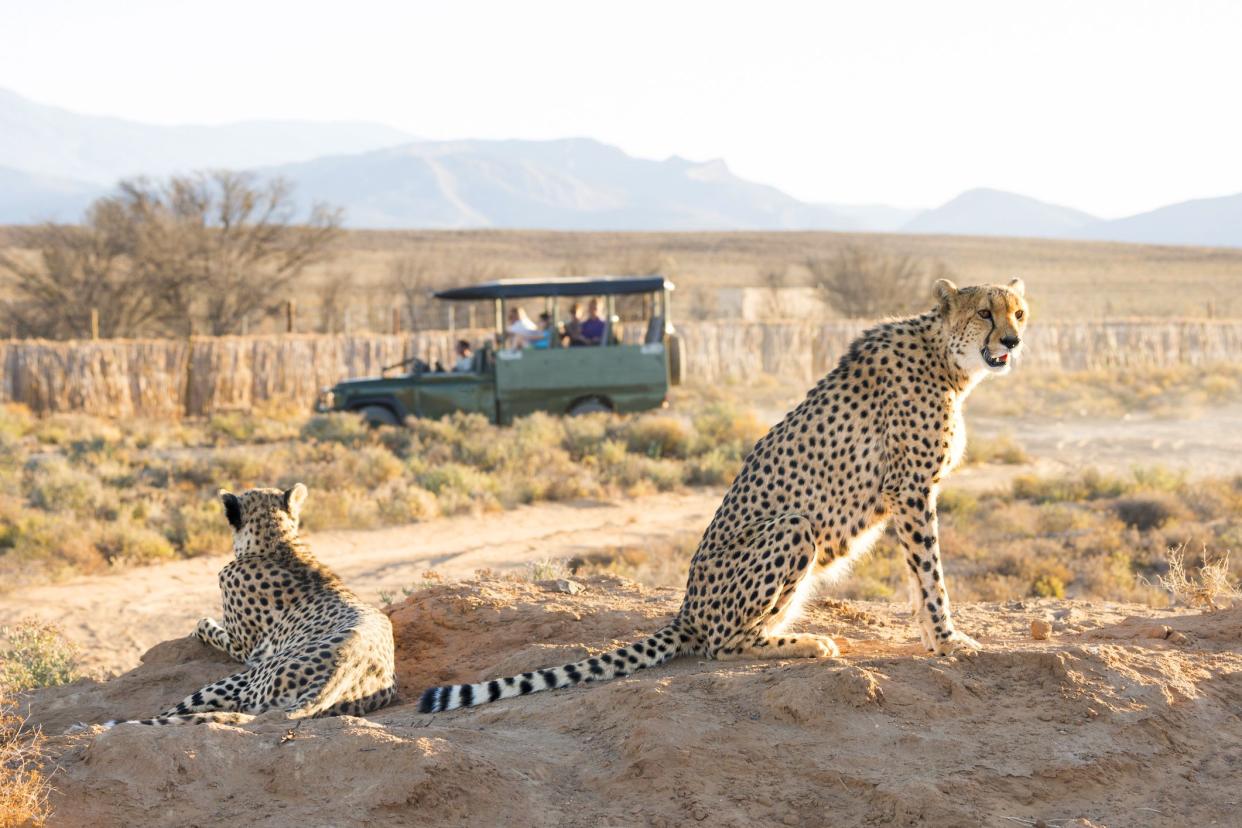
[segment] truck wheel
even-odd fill
[[[578,401],[571,405],[567,413],[571,416],[578,416],[596,413],[611,413],[612,409],[603,401],[598,398],[593,397]]]
[[[398,425],[399,421],[396,415],[391,409],[386,406],[380,405],[368,405],[355,410],[362,415],[371,426],[392,425]]]

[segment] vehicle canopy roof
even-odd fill
[[[503,279],[471,286],[438,291],[433,295],[437,298],[447,300],[476,300],[526,298],[560,296],[580,297],[585,296],[639,294],[674,289],[674,284],[660,275],[616,276],[572,277],[549,279]]]

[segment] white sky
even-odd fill
[[[777,186],[802,200],[933,206],[972,186],[992,186],[1113,217],[1181,200],[1242,192],[1242,2],[1103,0],[851,2],[568,2],[441,0],[430,2],[223,0],[0,0],[0,85],[43,103],[79,111],[161,123],[214,123],[253,118],[357,119],[384,122],[429,138],[594,137],[642,157],[724,158],[738,175]]]

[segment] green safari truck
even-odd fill
[[[320,411],[358,411],[374,424],[398,424],[409,416],[436,418],[458,411],[481,413],[494,423],[509,424],[515,418],[538,411],[574,415],[601,411],[632,412],[665,406],[669,386],[680,381],[682,351],[670,319],[670,295],[674,285],[660,275],[633,277],[562,278],[542,280],[508,279],[441,291],[433,295],[442,301],[489,301],[494,309],[495,329],[485,341],[473,344],[468,364],[436,370],[416,357],[385,370],[381,376],[346,380],[322,392],[315,408]],[[542,329],[520,320],[526,306],[542,303]],[[586,319],[569,315],[570,306],[588,301],[601,312]],[[623,322],[617,314],[619,296],[636,320]]]

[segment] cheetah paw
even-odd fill
[[[975,639],[963,633],[955,631],[947,638],[937,642],[934,651],[937,656],[946,656],[963,654],[971,654],[979,651],[983,648]]]

